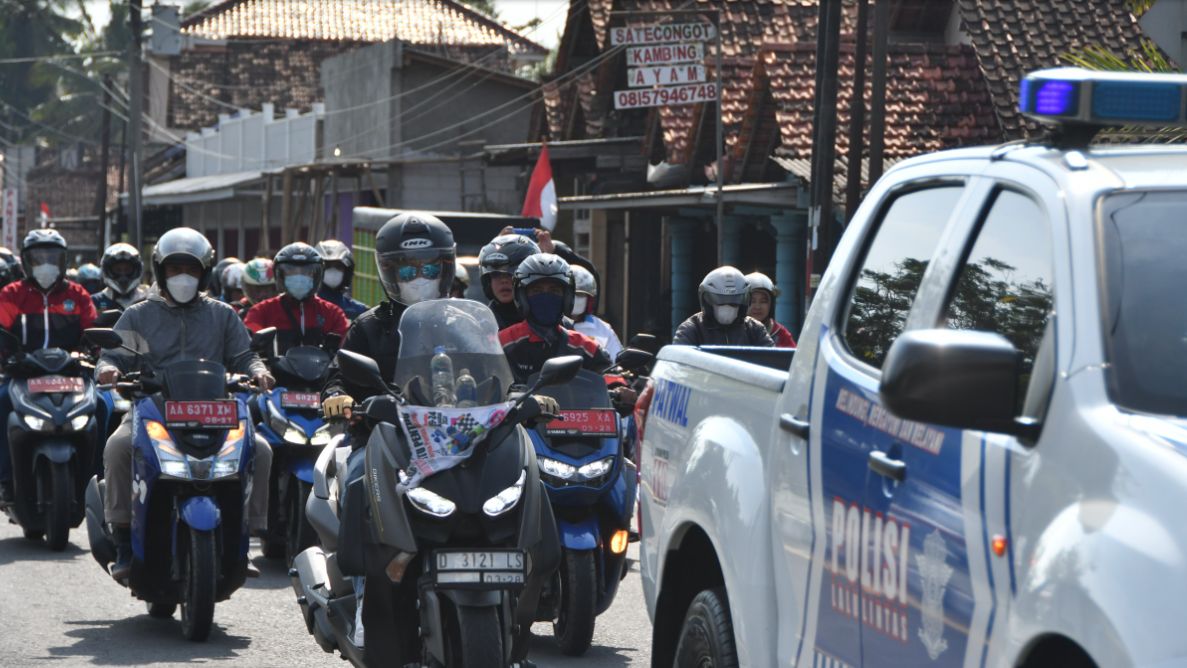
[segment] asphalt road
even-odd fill
[[[17,526],[10,525],[0,515],[0,666],[125,666],[151,664],[161,666],[223,665],[228,666],[322,666],[340,668],[346,665],[336,654],[324,654],[304,628],[286,573],[279,563],[265,560],[253,549],[262,577],[249,582],[228,601],[217,605],[214,630],[206,643],[191,643],[182,638],[178,620],[154,620],[147,615],[145,605],[111,580],[92,559],[87,548],[85,526],[71,532],[71,543],[63,553],[51,553],[43,543],[26,541]],[[539,666],[585,668],[650,664],[650,629],[636,566],[631,569],[612,608],[599,618],[593,646],[583,658],[564,657],[556,649],[549,624],[537,624],[533,630],[537,636],[530,656]],[[637,546],[631,546],[631,557],[637,556]]]

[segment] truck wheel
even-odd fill
[[[312,485],[295,478],[290,481],[289,490],[289,509],[287,520],[286,563],[291,565],[296,556],[307,548],[317,544],[318,540],[315,531],[306,518],[305,507]]]
[[[189,536],[189,549],[183,583],[184,590],[181,606],[182,631],[185,638],[192,641],[205,641],[211,629],[215,604],[218,571],[216,564],[216,546],[213,532],[190,529]]]
[[[738,662],[727,598],[723,587],[701,591],[692,601],[685,616],[677,646],[674,667],[695,666],[701,668],[737,668]]]
[[[457,656],[448,662],[451,667],[455,665],[465,668],[501,668],[504,664],[503,636],[498,607],[482,607],[458,606],[456,610],[458,623],[458,641]]]
[[[48,547],[54,551],[63,551],[68,543],[72,513],[71,500],[73,484],[69,462],[49,463],[48,472],[50,480],[45,488],[50,492],[45,514],[46,539]]]
[[[554,635],[563,654],[571,656],[579,656],[585,653],[591,645],[595,624],[597,599],[597,572],[594,551],[566,551],[558,575],[561,585],[557,619],[554,623]]]

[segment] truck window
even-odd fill
[[[996,194],[980,225],[979,230],[960,271],[945,314],[947,328],[993,332],[1006,337],[1022,353],[1023,363],[1019,392],[1020,403],[1024,397],[1053,305],[1053,282],[1054,272],[1050,226],[1043,208],[1030,197],[1012,190],[1001,190]]]
[[[850,291],[843,329],[845,343],[852,354],[866,364],[880,369],[891,344],[904,328],[907,317],[927,266],[937,247],[941,234],[963,191],[963,184],[951,184],[910,191],[896,197],[885,210],[862,261],[861,269]]]

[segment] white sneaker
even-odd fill
[[[356,615],[354,631],[351,641],[354,645],[360,649],[364,647],[363,605],[361,598],[356,609]]]

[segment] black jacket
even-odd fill
[[[488,305],[495,316],[499,329],[502,330],[523,321],[523,318],[516,303],[513,301],[505,304],[493,299],[489,301]]]
[[[753,346],[766,347],[773,347],[774,343],[766,329],[760,322],[748,316],[740,323],[727,326],[706,323],[703,312],[699,312],[690,317],[679,326],[673,338],[673,344],[698,346],[705,345]]]
[[[394,379],[400,341],[398,325],[406,306],[386,300],[361,315],[352,323],[341,344],[341,349],[369,356],[375,360],[384,379],[390,382]],[[357,403],[377,393],[373,390],[363,387],[344,377],[336,362],[331,367],[330,374],[322,393],[323,399],[340,394],[350,395]]]

